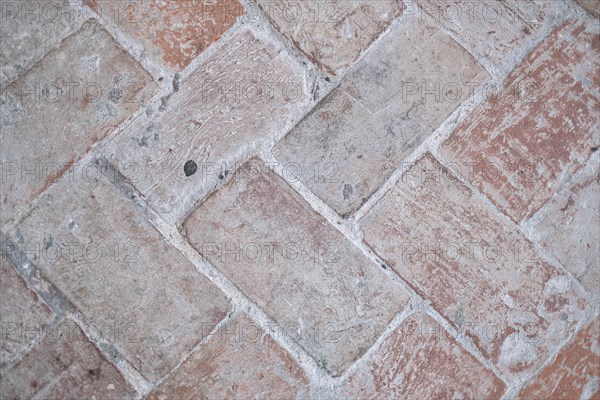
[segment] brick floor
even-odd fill
[[[599,320],[600,250],[600,29],[597,0],[333,0],[328,2],[308,0],[78,0],[0,1],[0,398],[97,399],[259,398],[264,399],[600,399]]]

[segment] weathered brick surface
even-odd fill
[[[478,87],[486,81],[487,73],[464,49],[442,32],[420,19],[412,18],[398,26],[385,37],[344,77],[339,90],[333,93],[276,145],[273,153],[285,165],[302,167],[289,171],[300,170],[305,173],[315,171],[315,165],[325,172],[319,176],[298,176],[315,194],[342,215],[352,214],[369,198],[412,151],[419,145]]]
[[[180,400],[233,398],[240,399],[260,398],[269,399],[309,399],[309,382],[303,371],[287,353],[265,332],[244,314],[239,314],[219,329],[213,336],[185,361],[179,369],[165,380],[150,396],[150,400],[161,400],[176,399]]]
[[[522,390],[518,397],[520,399],[555,399],[559,400],[574,399],[587,399],[596,400],[600,399],[600,346],[599,341],[600,333],[598,319],[580,331],[570,343],[562,349],[550,365],[549,365],[531,382]]]
[[[105,359],[72,320],[67,320],[50,331],[43,341],[38,344],[15,365],[5,370],[0,373],[0,398],[5,399],[27,399],[31,398],[50,399],[75,399],[90,398],[113,399],[131,399],[135,397],[135,391],[124,379],[116,368]]]
[[[203,334],[225,316],[228,306],[225,296],[192,266],[183,255],[166,243],[163,237],[119,190],[93,168],[86,166],[74,171],[72,181],[66,176],[44,194],[35,209],[19,226],[16,236],[21,248],[37,266],[98,329],[104,338],[115,345],[135,367],[149,380],[156,381],[177,364],[182,356],[201,340]]]
[[[183,69],[234,24],[238,16],[243,15],[243,8],[237,0],[195,1],[186,1],[167,2],[160,0],[136,0],[132,1],[110,0],[86,0],[88,4],[105,19],[112,23],[135,40],[148,51],[147,55],[156,60],[160,60],[174,69],[179,71]]]
[[[10,85],[1,93],[2,115],[0,122],[2,147],[0,151],[0,160],[2,168],[3,190],[1,202],[0,221],[4,222],[14,217],[16,212],[23,208],[68,169],[68,164],[76,162],[94,143],[102,138],[139,107],[156,89],[149,76],[95,21],[88,21],[79,31],[67,39],[26,74]]]
[[[241,167],[228,183],[192,213],[184,223],[183,230],[191,244],[240,288],[253,301],[261,307],[331,374],[337,375],[364,353],[406,302],[407,295],[384,275],[380,268],[367,259],[320,215],[316,214],[304,200],[279,177],[268,170],[260,160],[253,159]]]
[[[576,276],[591,293],[596,294],[600,293],[600,239],[600,177],[598,157],[596,156],[584,168],[574,181],[569,184],[560,194],[552,199],[532,224],[536,234],[536,240],[551,253],[570,271]]]
[[[396,186],[361,220],[365,242],[384,259],[421,295],[431,301],[433,306],[461,332],[471,338],[484,355],[488,358],[507,376],[525,375],[541,365],[549,354],[566,338],[581,318],[585,300],[573,285],[572,280],[540,259],[530,242],[511,224],[507,223],[479,200],[478,196],[441,166],[431,155],[427,154],[413,166]]]
[[[592,15],[597,18],[600,18],[600,13],[597,0],[576,0],[576,2]]]
[[[488,59],[492,64],[509,70],[514,67],[519,53],[528,42],[541,39],[550,31],[553,23],[560,17],[565,5],[563,1],[531,0],[515,0],[501,1],[479,0],[475,1],[465,0],[411,0],[412,8],[408,9],[417,16],[422,17],[422,13],[417,11],[416,5],[420,6],[423,11],[428,14],[436,21],[460,37],[480,57]]]
[[[589,157],[593,149],[600,141],[600,95],[598,90],[600,61],[599,25],[581,21],[571,21],[556,29],[547,40],[537,47],[509,77],[501,94],[493,97],[476,111],[459,127],[442,147],[444,157],[460,166],[463,171],[470,170],[473,183],[483,192],[503,211],[516,221],[529,217],[543,205]]]
[[[49,307],[44,303],[38,297],[26,284],[17,273],[4,254],[0,254],[0,364],[5,363],[36,340],[40,339],[40,334],[48,325],[52,321],[53,313]]]
[[[150,116],[143,114],[126,130],[119,135],[104,153],[116,165],[136,165],[122,172],[143,194],[154,209],[170,221],[177,221],[191,209],[194,203],[203,197],[240,163],[246,160],[248,149],[267,142],[288,129],[297,121],[294,116],[306,106],[308,98],[303,89],[303,73],[299,64],[291,59],[283,49],[273,42],[257,37],[247,28],[237,34],[203,65],[181,83],[178,92],[172,94],[164,111],[156,111]],[[189,159],[197,164],[197,173],[187,177],[183,167]]]
[[[350,376],[343,386],[341,398],[382,399],[499,399],[505,391],[506,385],[489,370],[484,367],[470,354],[459,345],[436,321],[424,314],[417,313],[405,320],[381,345],[361,368]]]
[[[335,74],[351,65],[368,46],[401,14],[403,7],[402,2],[397,0],[382,0],[378,1],[362,0],[354,1],[336,0],[324,2],[313,0],[292,0],[288,1],[256,0],[261,8],[279,31],[287,37],[314,62],[327,72]]]
[[[24,0],[20,1],[3,1],[0,5],[0,56],[0,85],[10,82],[26,71],[52,49],[57,46],[63,38],[77,29],[82,24],[81,8],[70,7],[68,0],[59,0],[50,2],[42,0]]]

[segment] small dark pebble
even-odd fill
[[[224,175],[223,174],[219,174],[218,178],[221,180],[224,179]]]
[[[187,177],[188,177],[196,173],[197,171],[197,165],[193,160],[189,160],[185,163],[184,168],[184,172]]]

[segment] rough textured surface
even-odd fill
[[[505,391],[506,385],[490,371],[485,368],[471,355],[462,348],[435,320],[424,314],[418,313],[412,315],[385,340],[362,368],[350,376],[342,390],[341,398],[382,399],[499,399]]]
[[[592,15],[595,17],[600,19],[600,14],[598,2],[597,0],[574,0]]]
[[[235,35],[228,44],[184,81],[177,93],[173,93],[164,111],[156,111],[150,116],[143,114],[109,146],[105,153],[116,166],[126,163],[135,167],[121,171],[144,195],[154,209],[170,221],[177,221],[191,209],[192,205],[244,161],[249,150],[261,143],[267,142],[296,122],[290,115],[306,106],[308,98],[303,89],[303,74],[299,66],[279,46],[256,37],[249,29]],[[187,177],[183,167],[189,159],[197,163],[197,173]]]
[[[542,261],[525,237],[478,200],[476,195],[441,166],[431,155],[427,154],[412,167],[394,189],[389,192],[361,221],[366,244],[383,258],[422,296],[432,301],[432,305],[458,329],[471,338],[479,349],[507,376],[522,376],[540,366],[546,358],[573,330],[574,326],[581,318],[585,300],[567,276]]]
[[[600,333],[600,322],[596,319],[593,323],[582,329],[570,343],[562,349],[550,365],[545,368],[534,380],[521,391],[518,398],[527,399],[587,399],[596,400],[600,398],[600,345],[599,341]]]
[[[159,386],[150,396],[150,400],[158,400],[179,399],[183,400],[204,399],[244,398],[275,399],[302,399],[309,398],[308,379],[292,358],[265,332],[245,314],[239,314],[217,330],[207,343],[189,357],[179,369]]]
[[[210,328],[224,318],[228,307],[226,299],[218,289],[194,269],[193,265],[180,253],[165,242],[163,238],[126,197],[95,169],[82,169],[74,172],[75,180],[69,181],[66,176],[41,198],[36,208],[20,225],[17,233],[18,243],[23,249],[27,249],[32,260],[74,304],[87,317],[98,327],[105,338],[123,352],[132,365],[151,381],[158,380],[179,362],[181,357],[195,345]]]
[[[368,260],[347,240],[309,207],[283,180],[273,173],[259,160],[253,159],[241,167],[226,185],[191,214],[184,224],[183,229],[189,242],[205,257],[218,268],[255,302],[260,306],[324,367],[333,375],[338,375],[355,360],[364,353],[406,302],[406,294],[385,277],[377,265]]]
[[[486,81],[487,75],[481,66],[453,40],[433,26],[415,17],[398,26],[369,51],[369,57],[362,60],[344,77],[340,89],[333,93],[276,145],[273,153],[285,165],[299,165],[302,172],[315,171],[315,165],[328,172],[318,176],[298,176],[314,193],[340,214],[349,215],[356,211],[415,148],[423,142],[455,109]]]
[[[589,157],[593,150],[600,142],[600,114],[596,112],[600,107],[599,75],[600,61],[600,25],[581,21],[570,21],[553,32],[550,38],[535,49],[521,65],[509,77],[501,94],[493,97],[468,118],[442,147],[444,157],[460,166],[463,172],[471,168],[472,175],[468,178],[503,211],[516,221],[529,217],[543,205]]]
[[[597,153],[585,167],[567,187],[548,203],[531,224],[536,233],[536,240],[546,248],[570,271],[577,277],[590,292],[596,295],[600,293],[600,238],[600,184],[599,159]]]
[[[0,7],[0,57],[0,86],[12,81],[25,72],[51,50],[59,45],[66,36],[76,30],[82,24],[81,8],[74,5],[70,6],[68,0],[60,0],[49,2],[34,0],[24,0],[20,1],[3,1]]]
[[[35,341],[40,339],[42,334],[47,328],[53,317],[53,313],[47,305],[31,290],[17,273],[4,254],[0,254],[0,340],[0,364],[4,364]]]
[[[47,334],[49,335],[15,365],[5,370],[0,373],[0,397],[4,399],[25,399],[29,398],[50,399],[74,399],[91,398],[114,399],[132,399],[136,396],[133,388],[126,382],[117,369],[104,358],[74,322],[68,319]]]
[[[279,31],[286,36],[314,62],[327,72],[334,74],[351,65],[366,48],[401,14],[403,8],[401,0],[381,0],[377,1],[363,0],[354,1],[338,0],[324,2],[316,0],[287,0],[283,1],[263,0],[256,0],[261,8]]]
[[[108,0],[86,0],[88,4],[106,20],[114,24],[121,30],[138,42],[147,51],[146,55],[156,60],[160,60],[175,70],[180,71],[184,68],[234,24],[238,16],[243,15],[243,9],[237,0],[195,1],[184,1],[168,2],[160,0],[134,1]]]
[[[2,146],[0,153],[4,189],[0,203],[0,221],[7,221],[56,180],[96,142],[115,129],[118,124],[139,108],[155,89],[150,76],[94,21],[88,21],[79,31],[71,36],[24,75],[5,89],[1,94],[2,116],[0,120]]]
[[[529,42],[541,39],[550,31],[552,24],[561,17],[566,2],[560,1],[534,0],[515,0],[499,1],[479,0],[475,1],[465,0],[412,0],[418,5],[437,22],[458,36],[481,57],[489,60],[492,64],[505,70],[509,70],[515,67],[515,58]]]

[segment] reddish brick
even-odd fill
[[[531,225],[536,233],[536,240],[560,261],[567,269],[573,273],[592,294],[600,294],[600,241],[600,182],[599,157],[595,155],[566,188],[549,202],[532,221]]]
[[[578,292],[570,277],[558,271],[539,259],[533,246],[512,223],[508,223],[480,200],[478,196],[439,164],[431,155],[427,154],[406,172],[402,179],[361,221],[365,242],[411,285],[417,293],[429,300],[436,309],[455,326],[458,331],[470,337],[486,358],[490,359],[507,377],[524,376],[543,364],[547,357],[573,330],[576,323],[582,318],[585,305],[584,296]]]
[[[0,221],[4,222],[15,217],[15,213],[22,209],[57,179],[94,144],[140,107],[142,101],[151,95],[155,89],[150,76],[94,21],[88,21],[78,32],[64,40],[60,47],[50,53],[26,74],[10,85],[1,94],[3,114],[0,121],[2,146],[0,156],[4,189],[1,200]]]
[[[489,370],[484,367],[470,354],[461,347],[435,320],[424,314],[413,314],[384,341],[363,366],[350,376],[343,386],[341,398],[380,399],[384,398],[397,399],[499,399],[507,386]]]
[[[412,151],[422,143],[473,91],[487,80],[487,73],[464,49],[437,28],[417,18],[412,18],[405,23],[398,25],[375,45],[368,53],[343,79],[340,89],[331,95],[289,133],[274,149],[275,156],[293,171],[301,171],[304,176],[297,175],[310,190],[343,216],[352,214],[369,198]],[[315,169],[323,172],[320,176],[314,176]]]
[[[117,189],[102,175],[93,175],[94,170],[82,166],[74,171],[72,180],[65,177],[43,195],[33,211],[20,224],[15,235],[19,240],[19,244],[33,262],[99,331],[103,338],[111,343],[151,382],[161,378],[180,361],[182,356],[189,351],[226,315],[228,304],[220,290],[199,273],[183,255],[165,242],[164,238],[135,207],[131,201]]]
[[[68,0],[55,0],[51,2],[40,0],[23,0],[19,1],[3,1],[0,5],[0,38],[0,84],[2,85],[15,79],[24,73],[52,49],[57,46],[70,33],[74,32],[83,23],[82,9],[74,4],[70,5]]]
[[[27,354],[15,365],[3,371],[0,375],[0,397],[4,399],[38,398],[49,399],[80,399],[84,398],[125,399],[133,398],[137,395],[134,390],[124,379],[117,369],[104,358],[73,321],[67,320],[49,332],[47,337]]]
[[[564,2],[558,1],[536,0],[511,0],[503,1],[481,0],[410,0],[417,4],[436,21],[462,39],[474,52],[479,57],[488,59],[491,63],[508,71],[515,67],[523,48],[531,42],[539,40],[549,33],[554,22],[561,17],[565,6]],[[418,14],[416,8],[410,12]]]
[[[519,395],[519,399],[551,399],[556,400],[579,399],[587,399],[596,400],[600,399],[600,346],[599,342],[600,332],[598,319],[580,331],[576,336],[537,377],[522,390]]]
[[[253,398],[276,399],[303,399],[309,397],[308,379],[302,370],[289,355],[265,332],[245,314],[239,314],[225,324],[172,374],[149,396],[149,400],[161,400],[176,399],[187,400],[198,399]]]
[[[600,142],[600,96],[596,88],[600,83],[600,25],[570,21],[554,31],[550,37],[530,54],[523,64],[510,75],[501,94],[493,97],[469,116],[442,147],[444,157],[465,169],[471,168],[473,182],[495,204],[516,222],[529,217],[547,201],[590,156],[592,147]]]
[[[160,0],[136,0],[124,2],[120,0],[86,0],[88,4],[106,20],[116,25],[121,30],[139,42],[142,47],[148,50],[150,56],[156,60],[160,60],[176,70],[181,71],[234,24],[238,16],[242,15],[244,11],[241,5],[237,0],[195,1],[186,0],[182,1],[168,2]]]
[[[600,19],[600,10],[598,2],[598,0],[576,0],[577,3],[588,12],[595,17]]]
[[[49,307],[39,299],[37,295],[29,288],[17,273],[4,254],[0,254],[0,330],[1,334],[0,341],[0,364],[10,360],[19,352],[25,349],[33,342],[40,339],[40,332],[44,331],[48,324],[52,321],[53,313]]]
[[[401,14],[403,7],[402,2],[398,0],[382,0],[378,1],[364,0],[353,1],[335,0],[324,2],[316,0],[292,0],[283,2],[271,0],[256,0],[261,8],[280,32],[286,36],[310,59],[326,71],[332,74],[336,74],[351,65],[370,44]]]
[[[267,312],[276,322],[332,375],[338,375],[365,352],[407,302],[407,294],[388,279],[379,267],[371,262],[338,231],[308,205],[296,192],[258,160],[253,159],[241,167],[226,185],[213,195],[189,216],[182,229],[191,244],[240,288],[248,297]]]
[[[290,129],[297,121],[295,114],[301,114],[309,100],[303,88],[304,73],[300,64],[292,59],[278,44],[266,38],[259,38],[249,29],[244,29],[231,38],[219,51],[181,83],[178,92],[172,94],[164,111],[138,117],[128,129],[122,132],[104,152],[115,165],[129,164],[137,167],[121,171],[139,190],[155,210],[171,222],[177,222],[192,208],[194,204],[216,186],[222,184],[224,176],[235,169],[235,163],[246,161],[248,152],[260,144],[270,143],[274,137]],[[183,167],[189,159],[197,163],[197,174],[187,177]]]

